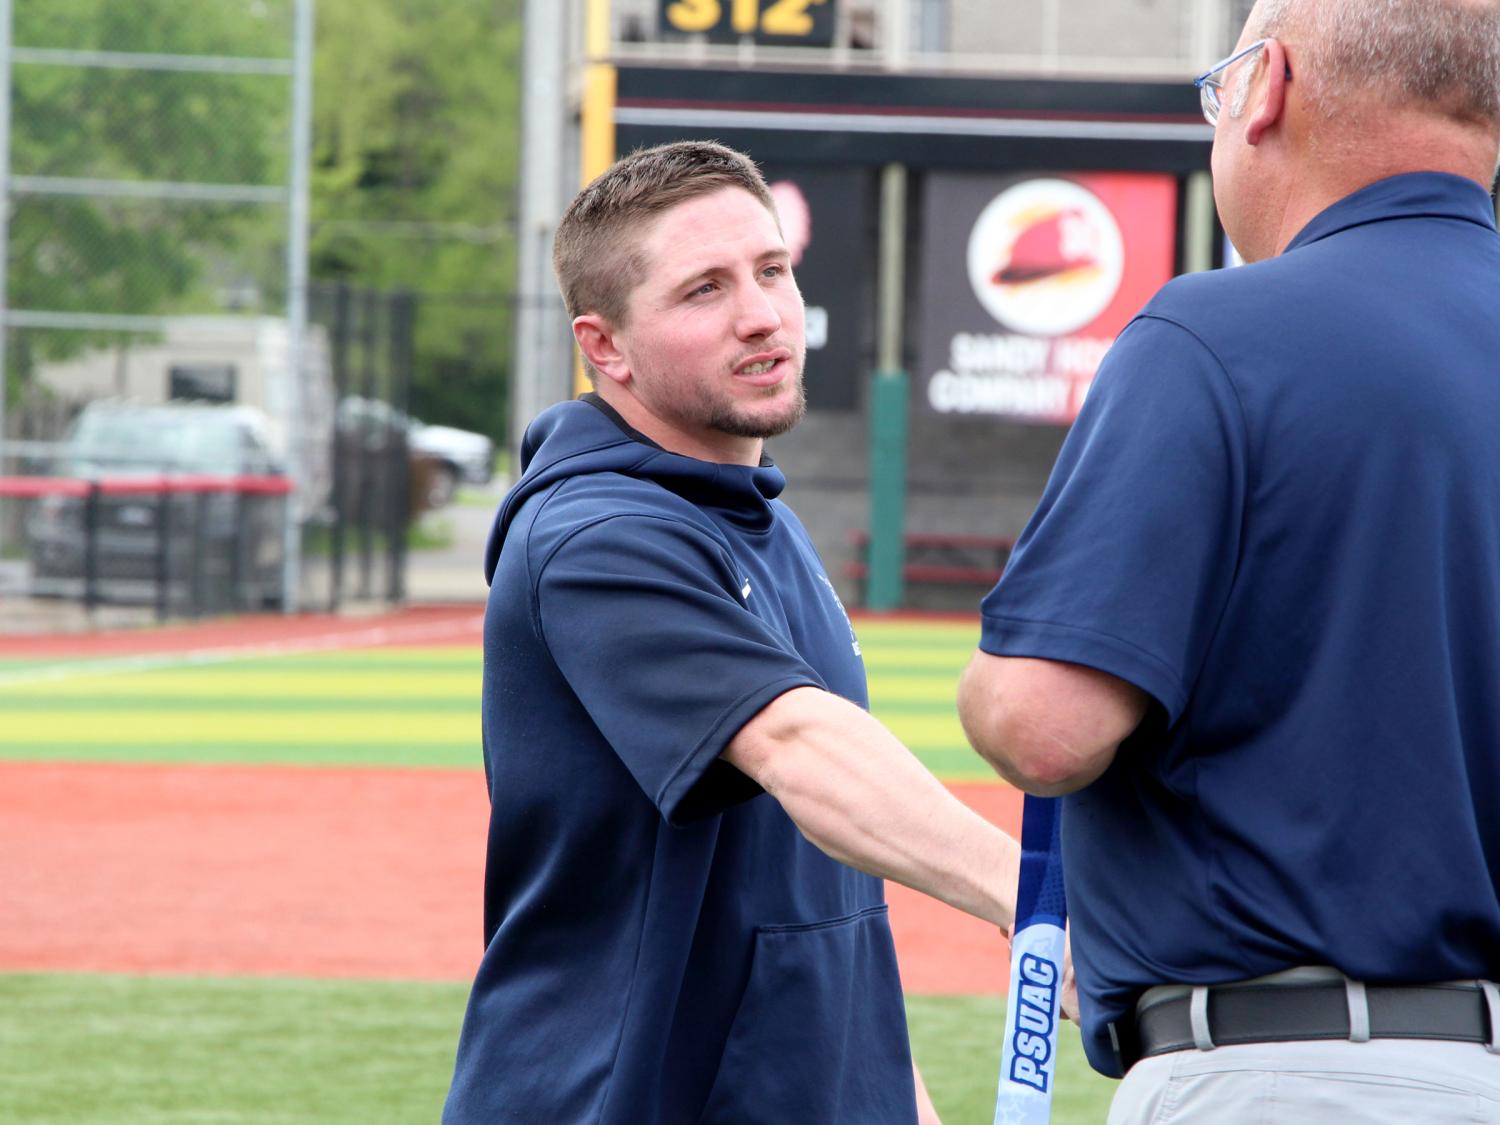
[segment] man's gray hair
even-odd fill
[[[1328,115],[1346,111],[1373,95],[1388,104],[1425,104],[1456,118],[1500,124],[1500,0],[1262,0],[1255,10],[1254,37],[1288,38],[1294,48],[1293,69],[1295,80],[1304,83],[1310,101]]]

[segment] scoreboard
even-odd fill
[[[702,34],[711,42],[735,42],[744,36],[763,44],[826,47],[833,43],[835,0],[659,0],[659,28],[663,33]]]

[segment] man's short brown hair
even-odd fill
[[[619,327],[625,323],[631,291],[644,280],[646,265],[640,250],[640,240],[656,216],[680,203],[727,188],[739,188],[752,194],[776,217],[775,205],[765,181],[754,163],[744,154],[714,142],[684,141],[636,150],[614,164],[576,196],[561,219],[554,239],[553,267],[570,318],[593,312]]]

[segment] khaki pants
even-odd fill
[[[1173,1052],[1139,1061],[1126,1075],[1112,1103],[1108,1125],[1171,1123],[1190,1125],[1351,1125],[1374,1122],[1395,1125],[1432,1125],[1500,1123],[1500,1056],[1477,1044],[1418,1040],[1381,1039],[1358,1043],[1341,1040],[1255,1044]]]

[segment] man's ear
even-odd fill
[[[1284,48],[1277,39],[1270,38],[1262,50],[1265,78],[1261,97],[1252,103],[1252,111],[1246,125],[1245,136],[1247,143],[1257,145],[1264,134],[1282,118],[1285,107],[1286,85],[1290,76]]]
[[[600,375],[623,385],[631,379],[629,365],[619,347],[614,327],[600,315],[591,313],[577,316],[572,323],[573,334],[586,361]]]

